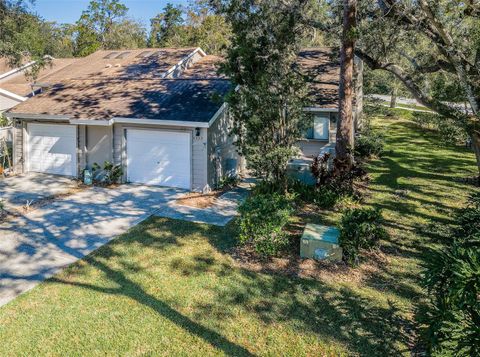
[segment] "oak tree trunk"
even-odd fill
[[[355,40],[356,16],[356,10],[357,0],[344,0],[343,23],[343,30],[341,54],[341,65],[339,95],[339,119],[337,125],[335,170],[337,174],[346,172],[350,170],[353,164],[353,158],[352,154],[353,148],[353,82],[354,62]]]
[[[391,93],[391,97],[390,108],[396,108],[397,100],[397,89],[395,88],[393,88]]]
[[[478,182],[480,186],[480,133],[476,132],[471,133],[472,147],[475,153],[477,162],[477,167],[479,171]]]

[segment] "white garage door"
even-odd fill
[[[178,132],[147,130],[137,130],[129,129],[127,132],[127,181],[135,183],[140,183],[152,185],[175,187],[189,189],[191,188],[191,134]]]
[[[28,163],[27,167],[28,171],[55,174],[69,176],[77,176],[77,156],[76,152],[77,144],[77,133],[76,126],[66,125],[34,124],[28,124],[27,129],[28,133],[27,140],[27,157]]]

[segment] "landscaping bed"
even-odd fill
[[[188,193],[182,196],[176,200],[176,204],[197,208],[207,208],[215,204],[216,200],[226,191],[215,191],[208,193]]]

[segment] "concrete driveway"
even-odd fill
[[[77,182],[67,177],[36,173],[29,173],[27,174],[10,177],[4,179],[0,178],[0,199],[7,209],[15,208],[24,206],[28,203],[33,203],[45,198],[68,192],[77,187]]]
[[[151,215],[160,208],[171,202],[186,191],[167,188],[130,185],[122,185],[115,189],[91,188],[57,200],[39,208],[20,218],[0,224],[0,306],[10,301],[18,295],[30,289],[43,280],[51,276],[64,267],[78,260]],[[3,187],[11,190],[9,194],[2,193],[3,198],[13,202],[24,200],[23,191],[16,194],[12,186],[4,182]],[[61,184],[54,182],[58,189],[62,188]],[[40,189],[36,195],[41,195]]]

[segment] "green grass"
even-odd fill
[[[387,152],[382,158],[370,162],[368,166],[372,178],[367,205],[382,207],[391,238],[382,243],[382,250],[375,262],[364,262],[358,270],[339,275],[330,272],[326,278],[318,281],[250,271],[237,266],[225,251],[234,244],[233,227],[220,228],[159,218],[151,218],[93,254],[0,309],[0,355],[202,355],[297,355],[312,356],[335,355],[408,355],[417,342],[415,312],[422,306],[424,298],[420,284],[421,265],[432,247],[438,244],[436,230],[440,224],[452,222],[452,212],[462,206],[467,196],[475,188],[461,183],[456,179],[475,175],[474,155],[462,148],[438,146],[434,134],[422,131],[409,121],[391,117],[374,120],[376,127],[386,132]],[[320,220],[335,222],[339,215],[327,212]]]
[[[411,104],[407,104],[397,103],[396,106],[396,108],[412,109],[428,111],[432,112],[431,109],[428,108],[424,106],[420,105]]]

